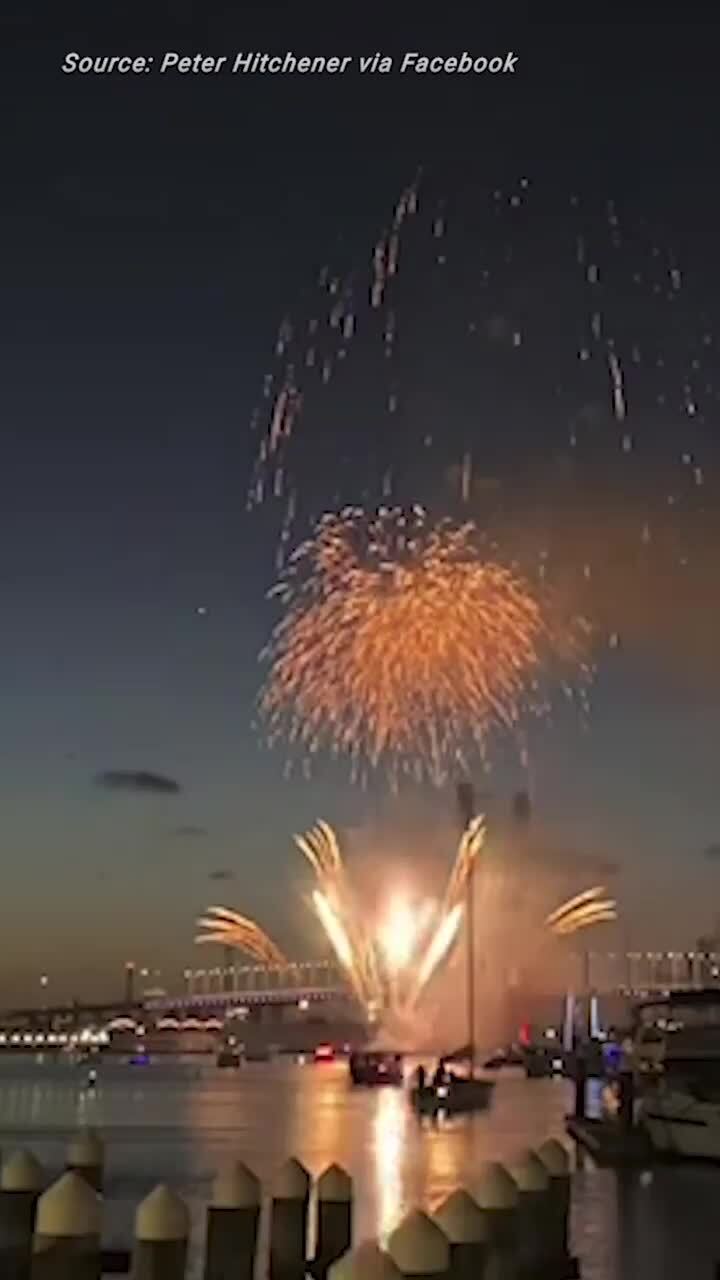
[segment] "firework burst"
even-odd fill
[[[442,901],[413,902],[401,893],[390,896],[379,919],[370,921],[354,893],[334,831],[322,820],[303,835],[295,835],[295,842],[314,870],[317,886],[312,895],[313,909],[354,992],[372,1018],[387,1012],[403,1015],[411,1014],[428,984],[458,938],[463,912],[462,899],[470,872],[484,844],[485,828],[482,817],[475,817],[463,833]]]
[[[383,896],[381,910],[369,913],[349,874],[334,830],[322,820],[304,834],[295,836],[295,842],[312,869],[315,883],[311,896],[312,909],[354,995],[370,1020],[411,1018],[431,982],[450,955],[461,934],[468,877],[480,859],[485,840],[485,826],[482,816],[474,817],[462,834],[444,892],[438,899],[422,899],[396,890]],[[199,934],[195,941],[234,947],[266,965],[283,966],[288,962],[270,937],[253,921],[225,907],[211,907],[198,922]],[[616,902],[606,896],[606,890],[598,885],[564,902],[544,919],[544,930],[559,939],[617,919]]]
[[[493,557],[484,557],[475,526],[444,521],[432,526],[422,507],[381,509],[370,515],[355,507],[322,517],[312,537],[298,548],[274,591],[285,611],[263,656],[271,665],[259,705],[272,742],[281,737],[302,750],[306,759],[323,749],[350,759],[354,776],[364,776],[369,769],[385,768],[393,778],[404,773],[441,784],[455,767],[465,767],[471,749],[482,749],[494,727],[514,728],[526,712],[541,714],[548,710],[547,678],[555,667],[571,669],[578,684],[590,673],[582,658],[588,628],[582,619],[563,616],[547,594]]]

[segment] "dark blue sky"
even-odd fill
[[[712,57],[703,53],[708,28],[512,24],[503,32],[368,29],[341,37],[321,22],[292,20],[285,11],[187,3],[135,31],[120,5],[76,10],[75,31],[48,5],[5,6],[1,230],[3,245],[0,510],[2,709],[0,747],[5,878],[3,936],[17,972],[7,991],[31,993],[40,971],[50,971],[60,991],[107,988],[126,958],[178,969],[191,956],[192,918],[208,899],[222,897],[262,918],[294,950],[308,946],[310,927],[300,904],[302,879],[289,836],[321,814],[337,824],[361,825],[376,803],[330,771],[313,783],[282,781],[282,761],[261,751],[251,723],[259,676],[256,658],[272,619],[263,597],[273,575],[274,530],[268,514],[245,515],[245,498],[255,446],[248,429],[281,315],[298,305],[327,257],[365,264],[377,229],[420,161],[456,204],[530,172],[557,200],[576,187],[597,202],[614,193],[633,220],[645,218],[677,252],[689,275],[689,302],[662,337],[670,346],[698,326],[717,271],[717,179],[710,114],[716,110]],[[701,852],[720,836],[716,778],[717,686],[685,678],[687,662],[652,665],[641,650],[602,657],[589,733],[570,714],[535,739],[534,766],[539,819],[560,843],[616,858],[623,864],[631,935],[655,944],[689,941],[713,919],[714,873]],[[416,48],[449,52],[516,48],[519,73],[504,80],[203,78],[67,77],[59,69],[63,54],[292,48],[316,52]],[[114,794],[92,786],[95,773],[117,768],[157,770],[182,782],[179,796]],[[565,340],[560,304],[539,283],[526,310],[546,299],[548,335],[535,346],[538,369],[554,359],[553,326]],[[336,457],[307,424],[308,461],[330,494]],[[437,373],[431,415],[468,416],[463,389],[450,391]],[[685,629],[701,634],[716,599],[694,593]],[[501,762],[490,785],[506,800],[522,776]],[[491,406],[497,421],[518,390],[498,375]],[[708,410],[696,440],[712,461],[717,421]],[[677,454],[670,418],[656,432],[659,455]],[[517,242],[536,249],[547,229],[530,218]],[[538,403],[538,417],[519,442],[547,429],[553,410]],[[218,868],[232,868],[236,880],[215,886],[207,876]],[[406,423],[393,447],[400,456],[416,437]],[[486,433],[485,452],[498,451],[503,421]],[[415,805],[407,795],[394,821],[402,823]],[[413,360],[402,375],[412,395]],[[173,834],[191,824],[205,835]]]

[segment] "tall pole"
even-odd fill
[[[466,885],[466,983],[468,1054],[470,1074],[474,1076],[475,1066],[475,921],[474,880],[475,860],[471,859]],[[473,785],[468,782],[460,782],[457,787],[457,800],[462,832],[467,829],[474,816],[475,799]]]

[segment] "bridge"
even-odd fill
[[[720,986],[720,953],[712,952],[676,950],[678,951],[583,952],[583,986],[600,994],[620,994],[636,998],[641,998],[668,991],[700,989],[704,987]]]
[[[78,1003],[0,1011],[0,1047],[24,1048],[80,1042],[82,1036],[103,1038],[108,1031],[124,1026],[190,1029],[216,1029],[232,1018],[255,1020],[266,1015],[297,1021],[307,1020],[322,1009],[351,1011],[355,1000],[337,965],[324,961],[309,961],[277,966],[235,966],[184,970],[179,993],[160,993],[85,1005]],[[576,990],[594,992],[601,996],[619,995],[629,999],[643,999],[659,993],[717,986],[720,1001],[720,953],[693,951],[641,952],[586,952],[581,953]]]
[[[182,990],[177,994],[157,993],[135,998],[127,991],[124,999],[91,1004],[69,1003],[52,1006],[17,1008],[0,1013],[0,1047],[22,1048],[107,1043],[107,1033],[138,1027],[195,1031],[220,1029],[227,1018],[257,1018],[264,1009],[277,1015],[286,1010],[297,1019],[312,1017],[313,1007],[336,1005],[346,1009],[352,1002],[351,992],[336,967],[327,962],[297,962],[281,966],[232,966],[184,971]]]
[[[219,994],[231,994],[238,998],[255,996],[282,991],[293,993],[296,999],[299,992],[310,998],[313,993],[334,990],[348,995],[348,987],[337,966],[327,961],[310,961],[306,962],[290,962],[281,966],[269,966],[263,965],[241,966],[232,965],[207,969],[185,969],[183,976],[184,999],[206,998]]]
[[[185,970],[183,994],[151,997],[144,1001],[144,1008],[152,1012],[206,1008],[229,1010],[236,1007],[251,1009],[260,1005],[295,1006],[301,1011],[307,1011],[311,1005],[335,1000],[346,1001],[352,998],[349,988],[336,966],[325,962],[293,962],[283,966],[228,966],[224,968]]]

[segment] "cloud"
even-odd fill
[[[179,826],[173,829],[172,833],[175,837],[191,839],[202,838],[206,837],[209,833],[205,827],[189,824]]]
[[[110,790],[119,790],[143,793],[176,794],[182,790],[181,785],[175,780],[164,775],[146,771],[109,770],[99,773],[95,778],[95,785]]]
[[[711,861],[720,861],[720,842],[714,842],[705,848],[703,852],[703,857]]]
[[[234,873],[228,869],[221,868],[209,872],[209,879],[216,882],[229,881],[234,879]]]

